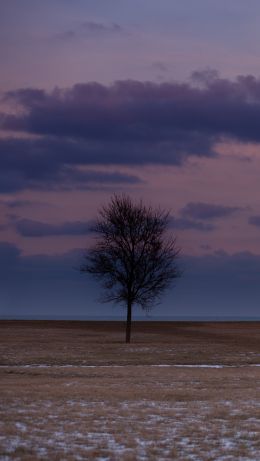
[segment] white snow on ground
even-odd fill
[[[48,460],[52,458],[65,460],[70,457],[79,461],[89,459],[102,461],[132,459],[139,461],[149,461],[151,450],[153,454],[152,459],[167,461],[174,459],[189,461],[204,461],[210,459],[218,461],[258,461],[260,457],[258,439],[259,419],[250,417],[249,408],[256,408],[260,403],[253,400],[238,402],[230,400],[218,401],[218,408],[228,409],[227,416],[234,412],[241,416],[233,421],[223,416],[216,418],[214,414],[214,402],[204,401],[194,402],[191,408],[189,402],[181,401],[158,402],[153,400],[123,401],[114,405],[108,402],[76,400],[65,400],[61,406],[50,400],[35,402],[27,407],[28,413],[24,418],[24,422],[18,421],[14,424],[16,431],[8,438],[0,437],[1,452],[6,454],[0,461],[20,459],[19,454],[16,458],[16,449],[31,449],[39,459]],[[15,414],[18,406],[27,405],[18,399],[8,411]],[[55,418],[55,430],[48,429],[48,420]],[[34,410],[43,415],[42,417],[35,417]],[[92,449],[96,453],[92,457]]]
[[[14,425],[16,425],[16,428],[22,432],[26,432],[27,427],[26,426],[25,424],[18,422]]]

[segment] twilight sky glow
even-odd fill
[[[113,192],[124,192],[155,206],[160,205],[171,210],[173,229],[183,250],[181,263],[184,269],[184,277],[152,312],[151,316],[195,317],[208,316],[259,317],[260,293],[260,63],[259,55],[260,25],[260,1],[225,0],[139,1],[113,0],[10,0],[0,5],[0,236],[1,276],[0,317],[63,317],[124,316],[124,309],[97,304],[98,287],[73,269],[79,265],[82,249],[89,243],[88,224],[95,216],[99,206],[108,201]]]

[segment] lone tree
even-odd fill
[[[144,205],[142,201],[135,203],[126,195],[114,195],[108,205],[101,208],[97,219],[92,226],[92,231],[97,235],[96,244],[84,255],[84,262],[79,271],[91,274],[101,281],[104,289],[103,302],[113,302],[126,304],[127,310],[126,335],[126,343],[130,342],[131,330],[132,306],[137,303],[144,310],[150,309],[153,301],[158,300],[165,289],[169,287],[174,279],[181,276],[176,261],[180,250],[176,247],[176,237],[166,235],[169,222],[169,212]]]

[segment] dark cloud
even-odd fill
[[[56,236],[65,235],[69,236],[82,235],[87,234],[90,230],[90,223],[85,221],[65,222],[61,224],[51,224],[29,219],[19,219],[14,222],[14,226],[16,230],[21,236],[26,237],[35,237]]]
[[[16,245],[6,242],[1,241],[0,244],[0,261],[1,259],[0,272],[1,276],[8,275],[10,277],[11,273],[10,271],[14,268],[12,267],[16,266],[21,255],[21,252]]]
[[[85,34],[95,35],[106,34],[104,35],[111,34],[120,34],[124,32],[124,30],[119,24],[115,23],[111,23],[111,24],[99,22],[91,21],[86,21],[81,24],[81,28],[83,29]]]
[[[97,153],[91,146],[87,146],[83,143],[46,138],[40,139],[24,139],[11,138],[7,139],[0,139],[0,192],[4,193],[13,192],[25,189],[62,189],[66,190],[75,189],[87,189],[102,185],[131,184],[138,184],[142,180],[136,176],[115,171],[111,172],[105,171],[84,170],[79,166],[91,164],[94,164]],[[104,148],[103,154],[104,160],[107,153]],[[89,150],[89,157],[86,155]]]
[[[215,143],[227,138],[242,141],[260,142],[259,120],[260,116],[260,80],[252,76],[240,76],[234,81],[219,78],[212,70],[193,73],[193,83],[157,83],[126,80],[107,86],[97,83],[78,84],[68,89],[57,88],[50,93],[41,89],[20,89],[5,93],[5,103],[15,104],[20,109],[15,113],[1,113],[0,118],[1,129],[9,132],[16,131],[16,137],[0,139],[0,192],[10,192],[27,188],[85,188],[94,182],[115,183],[137,183],[139,178],[119,173],[102,173],[82,172],[81,166],[100,164],[107,165],[130,165],[165,164],[181,166],[189,156],[206,157],[216,156]],[[211,210],[218,215],[224,216],[234,211],[234,207],[224,210]],[[27,136],[17,137],[17,132],[24,132]]]
[[[211,224],[210,224],[202,222],[187,218],[180,218],[172,217],[171,220],[171,225],[174,229],[185,230],[196,230],[205,232],[209,232],[214,230],[215,228],[216,227]]]
[[[133,81],[129,80],[117,82],[110,86],[95,83],[78,84],[67,90],[57,88],[49,93],[33,89],[22,89],[6,93],[5,97],[20,103],[24,113],[2,117],[2,124],[5,129],[18,129],[31,133],[89,139],[135,141],[173,141],[178,134],[182,134],[183,138],[189,133],[204,135],[213,142],[222,137],[234,138],[244,141],[260,141],[260,133],[258,123],[260,111],[260,80],[250,75],[237,77],[235,81],[214,77],[207,71],[192,76],[203,83],[203,87],[185,83],[158,83]]]
[[[21,219],[15,215],[9,215],[10,222],[19,234],[24,237],[42,237],[47,236],[70,235],[80,235],[88,233],[90,230],[91,223],[84,221],[67,222],[55,225],[30,219]],[[178,230],[195,230],[205,232],[210,232],[216,229],[216,227],[210,223],[207,223],[187,218],[180,218],[172,216],[170,222],[171,228]]]
[[[200,202],[189,202],[185,207],[180,210],[181,215],[187,217],[195,219],[205,220],[209,220],[219,218],[227,217],[233,214],[238,211],[242,210],[244,208],[238,207],[226,206]]]
[[[36,203],[29,200],[20,200],[16,199],[18,200],[10,200],[7,202],[0,202],[3,203],[9,208],[20,208],[37,204],[38,206],[39,202]]]
[[[125,315],[124,309],[97,304],[97,299],[99,295],[99,286],[76,270],[79,266],[82,259],[83,250],[78,249],[64,254],[48,256],[44,255],[24,256],[17,247],[9,243],[0,242],[0,255],[1,263],[0,270],[2,283],[0,295],[0,317],[16,317],[29,315],[34,318],[41,317],[53,318],[61,316],[81,317],[102,316],[107,319],[111,315]],[[162,304],[151,312],[153,316],[198,316],[215,317],[240,316],[247,317],[254,316],[259,318],[260,280],[260,255],[254,255],[247,252],[230,255],[222,250],[205,256],[194,256],[182,255],[180,262],[184,270],[183,276],[163,300]],[[142,311],[135,309],[134,316]]]
[[[81,276],[78,269],[82,258],[82,254],[83,250],[74,250],[63,254],[49,255],[41,255],[27,256],[23,255],[17,247],[9,243],[0,242],[0,258],[1,262],[0,269],[1,280],[0,301],[0,318],[17,318],[29,315],[33,318],[44,317],[54,318],[57,316],[66,317],[66,314],[72,317],[79,315],[86,316],[95,314],[95,293],[92,285],[86,278]],[[102,306],[100,311],[102,314]]]
[[[42,205],[47,205],[42,202],[36,202],[29,200],[25,200],[16,199],[12,200],[0,200],[0,205],[1,205],[9,209],[21,208],[29,206],[32,206],[37,205],[35,206]]]
[[[193,71],[191,75],[191,81],[195,82],[197,84],[202,85],[202,87],[208,86],[212,84],[220,79],[219,73],[216,69],[210,68],[205,68],[207,69]]]
[[[143,182],[138,176],[122,173],[118,171],[111,172],[103,171],[88,171],[78,168],[82,166],[99,164],[106,165],[141,165],[149,163],[171,163],[179,166],[183,161],[184,152],[182,151],[181,140],[176,140],[174,154],[171,145],[161,143],[157,144],[110,142],[88,142],[84,140],[76,140],[45,137],[40,139],[24,139],[16,138],[0,139],[0,192],[5,193],[27,189],[54,189],[91,188],[98,184],[137,184]],[[190,144],[190,151],[200,153],[207,150],[208,146],[195,136],[185,141],[187,151]]]
[[[73,40],[79,38],[91,39],[92,38],[97,39],[102,38],[107,39],[107,38],[119,35],[123,35],[127,32],[119,24],[115,23],[107,23],[92,21],[86,21],[79,24],[77,28],[67,30],[63,32],[56,35],[55,38],[62,40]]]
[[[15,200],[0,200],[0,204],[10,209],[21,208],[35,206],[35,207],[44,206],[50,206],[52,205],[44,202],[43,202],[27,200],[13,199]]]
[[[232,281],[232,278],[238,280],[243,281],[249,280],[253,281],[260,280],[259,264],[260,262],[260,255],[256,255],[249,252],[239,252],[231,255],[223,250],[219,250],[212,253],[210,253],[204,256],[189,256],[185,257],[185,261],[186,267],[189,273],[193,273],[199,276],[203,275],[208,278],[214,275],[220,279],[226,279],[227,284]]]
[[[160,87],[155,84],[126,81],[117,83],[110,87],[95,83],[76,85],[70,90],[55,90],[52,94],[45,93],[45,100],[41,101],[41,90],[38,96],[33,89],[32,99],[28,90],[18,90],[7,94],[8,98],[13,99],[22,105],[24,112],[21,116],[10,115],[2,116],[2,128],[7,129],[24,131],[33,134],[38,134],[72,140],[84,140],[88,142],[88,148],[85,156],[89,157],[89,149],[102,155],[96,155],[96,163],[104,162],[103,150],[107,148],[107,161],[114,163],[164,163],[181,164],[188,155],[209,156],[214,155],[211,145],[213,140],[208,133],[206,137],[196,128],[186,126],[176,113],[181,109],[182,103],[177,99],[182,99],[181,95],[176,94],[172,102],[170,96],[172,88],[170,84]]]
[[[260,215],[256,215],[254,216],[250,216],[248,221],[249,223],[250,224],[256,226],[256,227],[260,227]]]
[[[213,249],[212,248],[209,244],[202,244],[201,246],[200,244],[200,248],[203,250],[207,250],[206,251]]]
[[[154,70],[158,72],[158,71],[162,73],[165,73],[169,71],[169,69],[167,65],[167,64],[162,61],[154,61],[151,65],[150,67]]]

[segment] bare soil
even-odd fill
[[[246,460],[259,461],[260,455],[260,322],[137,322],[133,324],[132,343],[125,345],[124,340],[124,323],[118,322],[4,321],[0,321],[0,460],[94,460],[129,461],[140,460],[216,461]]]

